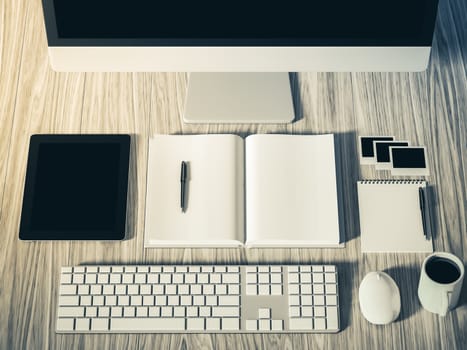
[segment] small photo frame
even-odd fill
[[[392,146],[407,147],[411,144],[407,141],[401,140],[403,141],[374,141],[374,152],[376,160],[375,169],[380,170],[388,170],[392,169],[391,163],[390,152],[390,147]]]
[[[395,176],[430,176],[425,146],[416,146],[404,147],[392,146],[389,151],[390,155],[391,174]]]
[[[395,137],[393,136],[359,136],[359,152],[360,164],[365,165],[372,164],[376,164],[376,157],[374,151],[374,141],[394,141]]]

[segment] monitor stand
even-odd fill
[[[185,109],[183,118],[186,123],[288,123],[294,120],[294,110],[289,75],[288,73],[254,73],[191,73],[189,79]]]

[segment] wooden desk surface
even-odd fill
[[[417,300],[416,291],[423,254],[361,254],[355,182],[359,179],[380,176],[368,167],[360,167],[357,161],[356,136],[366,134],[389,134],[427,146],[432,175],[429,180],[435,187],[436,236],[434,242],[436,251],[451,251],[467,262],[466,216],[467,126],[467,3],[463,0],[441,0],[431,64],[426,72],[381,74],[357,73],[326,74],[322,73],[302,73],[294,76],[294,90],[299,120],[286,126],[250,125],[185,125],[181,119],[188,74],[73,74],[56,73],[50,70],[40,0],[1,0],[0,5],[0,277],[0,349],[93,348],[256,348],[404,349],[461,349],[467,342],[467,287],[465,282],[459,307],[444,319],[424,311]],[[345,175],[345,220],[346,249],[143,249],[147,138],[157,133],[223,133],[229,132],[243,135],[272,132],[295,133],[339,133],[341,142],[339,148],[343,157],[338,167]],[[259,262],[308,263],[338,263],[340,278],[342,332],[334,335],[185,335],[58,335],[54,332],[59,268],[63,265],[90,263],[176,263],[255,263]],[[114,243],[90,242],[19,242],[18,231],[29,136],[34,133],[98,133],[117,132],[133,134],[129,215],[128,226],[132,239]],[[365,274],[373,270],[386,270],[394,277],[402,291],[402,311],[398,321],[388,326],[371,326],[360,314],[358,302],[358,285]]]

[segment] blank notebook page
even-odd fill
[[[327,246],[338,246],[340,240],[336,180],[336,171],[333,135],[254,135],[246,138],[246,182],[247,244],[254,245]]]
[[[431,239],[427,240],[423,233],[422,219],[419,198],[419,187],[426,187],[426,181],[359,181],[357,185],[360,217],[361,244],[362,252],[433,252]]]
[[[243,208],[243,141],[240,137],[232,135],[193,135],[189,136],[157,135],[149,140],[148,172],[146,204],[145,246],[175,246],[239,245],[244,241]],[[186,212],[182,213],[180,205],[180,174],[182,161],[188,162],[187,194]]]

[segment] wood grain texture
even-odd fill
[[[367,134],[393,134],[399,138],[427,146],[432,175],[429,180],[434,187],[436,228],[435,249],[453,252],[467,262],[467,197],[466,190],[467,156],[467,8],[465,0],[441,0],[432,56],[428,71],[419,73],[301,73],[292,75],[298,121],[288,125],[189,125],[182,122],[181,114],[183,110],[188,73],[95,73],[77,74],[52,72],[49,66],[40,0],[0,0],[0,236],[0,349],[142,348],[179,349],[195,348],[336,349],[461,349],[467,342],[467,287],[465,282],[459,307],[444,319],[424,311],[417,300],[416,291],[423,254],[361,254],[356,189],[356,179],[388,176],[357,164],[356,136]],[[270,132],[315,134],[329,132],[337,133],[339,157],[338,169],[342,174],[345,237],[348,245],[344,249],[143,249],[143,237],[148,137],[156,134],[235,133],[243,136]],[[107,335],[58,335],[54,333],[59,268],[63,265],[90,263],[269,263],[337,263],[339,270],[342,331],[334,335],[205,335],[141,335],[129,334]],[[94,133],[122,132],[132,134],[128,221],[129,239],[121,242],[22,242],[17,239],[29,138],[32,133]],[[358,307],[358,286],[365,274],[373,270],[385,270],[392,275],[401,288],[402,308],[400,319],[391,325],[376,328],[364,320]]]

